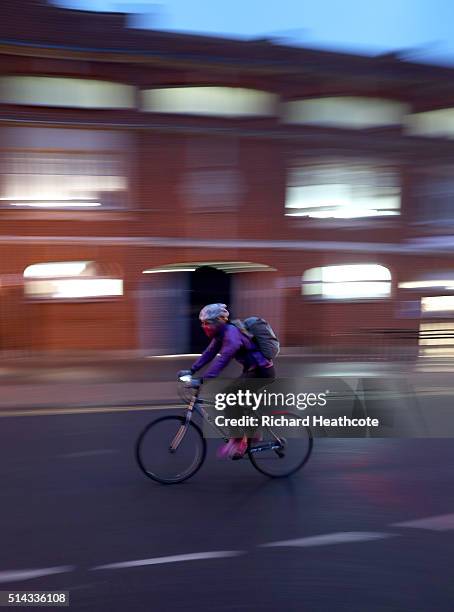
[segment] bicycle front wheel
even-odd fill
[[[191,421],[185,431],[185,418],[177,416],[166,416],[157,419],[148,425],[139,436],[136,445],[136,459],[141,469],[146,476],[162,484],[173,484],[181,482],[194,475],[203,464],[206,454],[206,442],[199,427]],[[171,446],[177,435],[185,433],[175,451]]]
[[[288,424],[262,428],[261,435],[262,439],[260,442],[250,443],[248,449],[248,456],[253,466],[262,473],[273,478],[279,478],[289,476],[303,467],[311,455],[313,444],[313,437],[309,427],[300,427],[296,429]],[[279,415],[290,419],[299,416],[288,412],[280,412]]]

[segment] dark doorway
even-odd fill
[[[190,292],[190,319],[191,323],[190,344],[190,352],[197,353],[203,352],[207,345],[208,341],[200,326],[198,316],[201,308],[207,304],[214,303],[223,303],[229,306],[230,300],[230,276],[224,272],[215,268],[208,266],[202,266],[194,271],[191,275]]]

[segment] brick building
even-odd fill
[[[0,32],[0,350],[112,350],[175,353],[195,352],[202,346],[195,314],[206,301],[226,301],[236,317],[257,313],[270,319],[285,347],[368,347],[391,343],[415,345],[420,331],[432,351],[446,350],[450,341],[438,337],[450,329],[454,302],[454,176],[454,69],[411,63],[394,56],[365,57],[282,46],[267,40],[239,41],[127,28],[125,15],[92,13],[63,9],[40,0],[16,0],[3,6]]]

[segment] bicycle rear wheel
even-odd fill
[[[279,478],[289,476],[303,467],[310,457],[313,446],[313,440],[312,433],[309,427],[301,427],[297,429],[288,425],[274,425],[270,427],[265,427],[262,431],[262,441],[248,445],[248,456],[253,466],[262,473],[273,478]],[[290,418],[298,418],[298,416],[289,412],[280,412],[279,416]],[[272,444],[279,447],[273,449],[265,447]],[[265,450],[257,450],[264,446]]]
[[[173,484],[181,482],[194,475],[203,464],[206,454],[206,442],[199,427],[191,421],[180,443],[174,452],[171,448],[172,442],[185,425],[185,418],[177,416],[164,416],[150,423],[141,433],[136,444],[136,458],[139,466],[146,476],[162,484]]]

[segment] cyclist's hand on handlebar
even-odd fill
[[[192,375],[192,371],[188,369],[186,370],[180,370],[177,374],[177,378],[180,379],[184,377],[191,377]]]
[[[180,370],[178,373],[178,380],[183,383],[186,388],[198,389],[202,385],[203,379],[201,378],[194,378],[193,375],[192,370]]]

